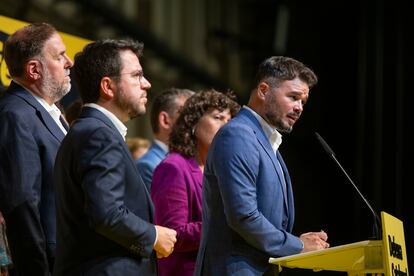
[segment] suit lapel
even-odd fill
[[[130,166],[132,166],[135,173],[136,174],[139,181],[144,188],[146,192],[146,196],[147,196],[150,207],[150,213],[151,221],[154,221],[154,208],[153,203],[150,196],[150,191],[148,191],[147,185],[145,185],[140,174],[133,158],[127,145],[121,136],[122,141],[121,144],[125,154],[129,160]],[[116,130],[117,132],[119,131],[117,130]]]
[[[61,129],[59,127],[47,111],[43,109],[42,111],[38,110],[37,111],[38,116],[40,117],[45,125],[54,137],[60,141],[62,141],[65,136]]]
[[[188,167],[191,172],[192,177],[194,181],[193,180],[194,185],[196,185],[202,187],[202,181],[196,181],[201,173],[202,175],[202,172],[199,166],[197,161],[194,158],[190,157],[192,158],[188,158],[186,164],[187,162]]]
[[[278,160],[271,146],[269,141],[264,132],[260,124],[254,116],[250,111],[246,109],[242,109],[239,114],[246,117],[251,123],[252,128],[256,135],[257,139],[271,160],[274,168],[278,176],[279,181],[278,183],[283,193],[284,202],[286,210],[288,210],[288,206],[287,191],[286,189],[288,184],[286,178],[284,178],[281,170],[282,164]],[[283,185],[283,181],[286,180],[286,185]]]
[[[54,137],[60,142],[62,141],[65,135],[56,123],[51,116],[39,102],[27,91],[22,87],[12,82],[11,89],[9,89],[9,93],[21,98],[34,108],[36,110],[36,114],[45,126]]]
[[[61,124],[62,124],[66,131],[69,131],[69,127],[68,123],[62,115],[61,115],[59,119],[60,119]]]
[[[88,107],[83,107],[80,117],[83,118],[89,117],[93,117],[101,121],[107,125],[114,132],[118,139],[124,151],[124,155],[126,156],[129,161],[129,166],[133,168],[133,170],[137,176],[137,178],[140,183],[144,188],[146,192],[146,196],[147,196],[150,208],[150,215],[152,222],[154,218],[154,207],[148,190],[142,179],[141,175],[140,175],[127,145],[118,130],[108,117],[96,108]]]
[[[276,155],[280,165],[280,166],[277,167],[280,168],[281,172],[279,173],[283,173],[285,183],[282,188],[284,191],[286,208],[290,211],[291,209],[293,212],[293,194],[291,190],[291,184],[290,177],[283,159],[279,151],[277,151]]]
[[[289,217],[291,218],[289,221],[289,229],[293,229],[294,213],[294,200],[293,195],[292,186],[289,174],[285,163],[279,151],[277,153],[277,157],[279,161],[285,176],[287,193],[287,201],[289,213]]]

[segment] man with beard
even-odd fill
[[[322,231],[305,233],[297,237],[291,233],[294,220],[294,206],[291,182],[287,168],[278,149],[282,141],[281,133],[290,133],[294,124],[298,120],[309,97],[309,90],[317,83],[317,77],[311,70],[300,62],[288,57],[270,57],[260,64],[252,92],[247,106],[243,107],[235,118],[219,130],[211,146],[204,171],[203,192],[202,239],[198,255],[195,275],[273,275],[275,268],[268,263],[269,257],[276,257],[321,249],[329,247],[326,233]]]
[[[135,163],[143,179],[149,190],[151,190],[151,185],[153,173],[158,164],[167,156],[169,150],[168,143],[170,134],[183,106],[187,99],[195,93],[194,91],[187,89],[180,89],[171,87],[163,91],[154,98],[150,115],[151,127],[152,127],[154,139],[150,148],[142,157],[138,159]]]
[[[102,40],[91,43],[76,55],[74,71],[82,100],[84,104],[81,113],[64,139],[57,155],[55,166],[57,217],[57,251],[54,275],[156,275],[156,258],[166,257],[172,253],[176,237],[176,231],[152,224],[154,218],[154,209],[149,193],[136,167],[125,141],[127,129],[124,124],[132,118],[144,114],[146,110],[147,91],[152,86],[144,76],[140,61],[144,44],[130,40]]]
[[[45,23],[36,23],[24,27],[18,30],[7,39],[4,46],[4,56],[12,81],[8,89],[0,100],[0,210],[3,214],[7,225],[7,233],[14,266],[14,275],[50,275],[54,263],[56,240],[55,234],[56,230],[54,187],[53,176],[53,165],[58,148],[66,132],[67,125],[60,116],[60,111],[55,104],[69,91],[71,86],[70,82],[69,71],[73,64],[66,54],[66,49],[61,38],[54,27]]]

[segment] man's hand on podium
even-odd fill
[[[304,247],[301,252],[302,253],[329,248],[329,243],[327,243],[328,236],[327,233],[322,230],[319,232],[311,232],[305,233],[300,236],[300,238],[304,245]]]

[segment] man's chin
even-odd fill
[[[57,91],[53,94],[50,95],[50,97],[55,103],[59,101],[66,95],[70,92],[70,85],[68,89],[64,89],[62,88],[61,90]]]
[[[66,94],[70,92],[71,88],[71,83],[70,82],[68,83],[67,84],[65,87]]]
[[[282,133],[288,134],[292,132],[293,128],[293,126],[280,126],[276,127],[277,130]]]
[[[128,113],[130,118],[131,119],[144,115],[145,115],[146,111],[146,109],[144,108],[142,109],[131,111]]]

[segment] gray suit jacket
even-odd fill
[[[220,129],[210,147],[204,172],[203,187],[203,197],[202,236],[200,248],[198,255],[195,275],[261,275],[272,268],[268,262],[269,257],[274,257],[288,255],[301,252],[302,244],[298,237],[291,234],[294,218],[294,206],[292,190],[289,174],[280,153],[275,154],[259,123],[252,113],[246,109],[242,109],[234,119]],[[286,184],[286,188],[282,183],[283,176],[280,168],[282,168]]]
[[[156,275],[155,255],[153,249],[156,233],[153,223],[154,215],[153,205],[149,193],[138,172],[127,146],[122,137],[109,119],[97,109],[84,107],[79,118],[72,127],[63,141],[57,156],[55,168],[57,215],[57,251],[54,275]]]

